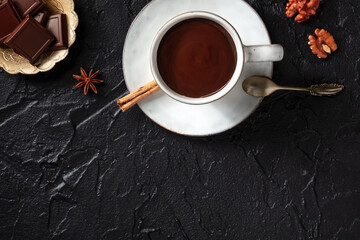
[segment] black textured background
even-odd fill
[[[77,33],[78,38],[68,57],[51,71],[34,76],[10,75],[1,70],[0,77],[0,239],[245,239],[360,239],[360,123],[360,67],[360,0],[326,0],[321,3],[318,14],[301,25],[285,17],[285,0],[247,0],[259,13],[268,27],[273,42],[282,44],[285,49],[285,60],[275,64],[274,79],[279,84],[305,86],[322,82],[336,82],[346,85],[345,91],[338,96],[330,98],[316,98],[304,93],[280,92],[266,98],[256,112],[241,125],[221,135],[205,138],[191,138],[177,135],[161,128],[150,120],[136,107],[125,113],[120,112],[114,101],[126,91],[122,70],[122,48],[127,30],[138,12],[147,4],[148,0],[75,0],[80,23]],[[307,37],[318,27],[324,28],[333,34],[340,49],[324,61],[317,59],[307,45]],[[84,96],[81,90],[71,90],[77,82],[70,75],[79,73],[80,66],[102,70],[100,77],[106,83],[99,87],[99,95]]]

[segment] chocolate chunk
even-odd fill
[[[67,23],[67,19],[65,14],[57,14],[49,17],[46,27],[48,31],[49,31],[54,35],[56,40],[54,41],[53,45],[51,45],[50,49],[53,50],[59,50],[68,48],[68,38]]]
[[[7,38],[4,42],[6,44],[10,47],[17,53],[29,60],[31,64],[35,65],[39,59],[42,53],[47,50],[55,38],[51,33],[50,33],[42,26],[35,20],[31,17],[27,16],[16,28]]]
[[[44,3],[40,0],[13,0],[13,1],[21,16],[24,18],[29,14],[34,14],[40,10],[44,5]]]
[[[44,26],[48,18],[48,12],[46,11],[41,12],[37,13],[34,17],[34,19],[42,25]]]
[[[2,1],[2,3],[0,6],[0,43],[3,43],[4,41],[18,25],[21,21],[21,18],[14,6],[11,0],[6,0],[8,1]]]

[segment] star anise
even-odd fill
[[[95,79],[95,77],[97,77],[99,73],[99,70],[93,73],[93,69],[90,70],[89,74],[87,74],[83,68],[80,68],[81,74],[81,76],[75,75],[72,76],[80,82],[73,88],[80,88],[84,86],[84,93],[86,96],[90,87],[94,93],[97,94],[98,92],[94,84],[98,84],[103,82],[103,80]]]

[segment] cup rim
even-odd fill
[[[150,63],[151,71],[155,80],[159,86],[167,95],[176,100],[183,103],[195,105],[205,104],[213,102],[223,97],[232,90],[239,80],[245,63],[245,58],[244,53],[243,44],[240,37],[234,27],[230,23],[220,16],[216,14],[210,12],[202,11],[190,11],[178,15],[171,19],[163,25],[157,33],[153,41],[151,48],[150,59]],[[218,24],[224,28],[229,34],[234,42],[236,50],[237,60],[235,69],[233,74],[231,78],[228,83],[217,92],[211,95],[205,97],[197,98],[193,98],[182,95],[173,90],[165,83],[160,74],[158,69],[157,60],[157,54],[160,43],[165,34],[174,26],[179,23],[186,20],[194,18],[200,18],[210,20]]]

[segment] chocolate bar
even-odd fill
[[[67,23],[67,19],[65,14],[57,14],[49,17],[46,27],[48,31],[52,33],[55,37],[55,41],[54,42],[52,46],[51,44],[50,50],[59,50],[68,48],[68,38]]]
[[[44,3],[40,0],[13,0],[14,4],[22,17],[23,18],[24,18],[29,14],[34,14],[40,10],[44,5]]]
[[[48,18],[48,12],[46,11],[41,12],[37,13],[34,17],[34,19],[42,25],[44,26]]]
[[[4,42],[6,44],[10,47],[17,53],[29,60],[31,64],[35,65],[39,59],[42,53],[46,51],[54,40],[54,36],[50,33],[42,26],[35,20],[31,16],[27,16],[15,29],[6,39]]]
[[[3,43],[4,41],[18,25],[21,21],[21,18],[14,6],[11,0],[6,0],[8,1],[2,1],[2,3],[0,6],[0,43]]]

